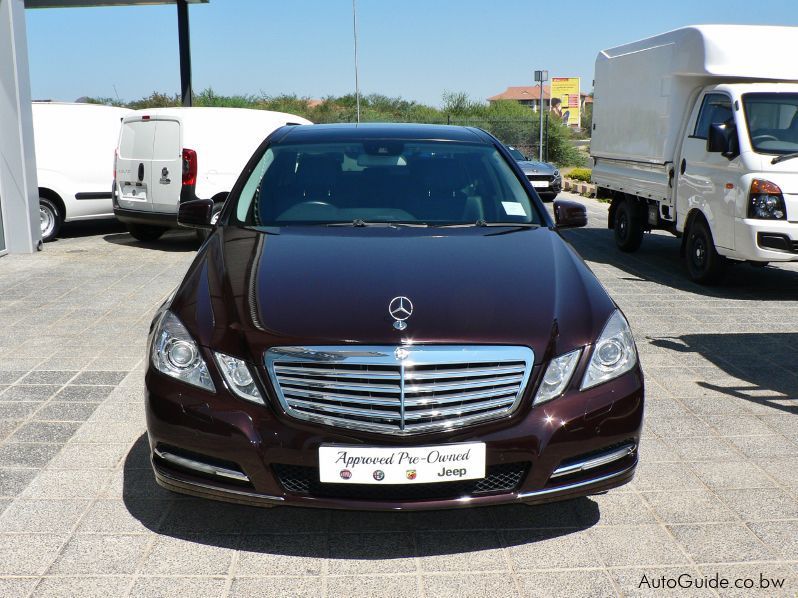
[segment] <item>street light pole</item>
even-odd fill
[[[548,78],[548,70],[536,70],[534,73],[534,80],[540,84],[539,99],[539,113],[540,118],[539,131],[539,160],[543,161],[543,84]]]
[[[356,103],[356,107],[357,123],[360,123],[360,100],[358,66],[358,49],[357,40],[358,32],[357,27],[356,4],[356,0],[352,0],[353,12],[353,26],[354,48],[355,70]]]

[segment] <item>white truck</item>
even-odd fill
[[[798,60],[798,27],[722,25],[698,25],[680,29],[600,52],[595,64],[594,109],[591,153],[594,163],[592,176],[599,193],[612,198],[608,222],[620,250],[632,252],[639,248],[645,231],[666,230],[682,238],[682,251],[690,278],[699,283],[718,283],[729,263],[746,261],[755,265],[798,260]]]
[[[134,111],[127,109],[102,105],[45,101],[33,103],[32,107],[38,184],[39,188],[41,233],[43,241],[50,241],[57,236],[63,222],[113,217],[112,200],[112,160],[122,118]]]
[[[209,107],[141,109],[134,112],[122,120],[114,167],[115,180],[113,203],[114,214],[124,223],[132,236],[140,241],[154,241],[170,228],[176,228],[179,203],[198,197],[215,201],[214,216],[219,213],[230,190],[249,159],[266,137],[278,128],[287,124],[312,124],[308,120],[296,115],[264,110]]]

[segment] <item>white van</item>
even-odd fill
[[[593,125],[591,151],[594,162],[592,177],[602,195],[613,197],[608,225],[614,229],[617,246],[626,252],[638,249],[645,230],[664,229],[682,238],[682,250],[690,278],[701,283],[717,282],[730,263],[747,261],[755,265],[798,260],[798,61],[798,27],[702,25],[687,27],[600,52],[596,61]]]
[[[168,228],[176,226],[179,202],[194,198],[214,199],[216,214],[220,211],[228,193],[254,151],[272,131],[287,124],[312,124],[308,120],[291,114],[261,110],[229,108],[172,108],[139,110],[124,119],[120,130],[115,167],[114,213],[127,227],[132,236],[143,241],[151,241],[160,237]]]
[[[112,200],[112,153],[118,139],[121,119],[134,111],[128,109],[92,104],[49,102],[34,102],[32,106],[36,160],[40,202],[41,235],[44,242],[56,237],[63,222],[113,217]]]

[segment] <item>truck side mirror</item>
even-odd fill
[[[553,207],[555,222],[558,229],[583,227],[587,225],[587,212],[584,205],[575,201],[563,200],[555,200]]]
[[[738,155],[737,138],[737,133],[735,125],[730,123],[714,123],[710,125],[706,147],[708,152],[713,153],[719,153],[730,160]]]
[[[184,227],[202,229],[208,229],[212,228],[211,219],[214,206],[214,202],[209,199],[197,199],[184,202],[179,205],[178,218],[178,224]]]

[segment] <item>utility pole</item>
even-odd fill
[[[358,66],[358,43],[357,45],[358,37],[357,19],[356,6],[356,0],[352,0],[353,14],[353,25],[354,47],[355,76],[356,98],[356,105],[357,123],[360,123],[360,100]]]
[[[539,83],[540,87],[539,96],[539,111],[540,115],[539,136],[539,160],[543,161],[543,102],[544,104],[543,93],[544,81],[548,80],[548,70],[536,70],[534,73],[534,80]]]
[[[191,62],[188,5],[187,0],[177,0],[178,31],[181,81],[181,101],[182,105],[188,107],[192,106],[193,96],[191,81]]]

